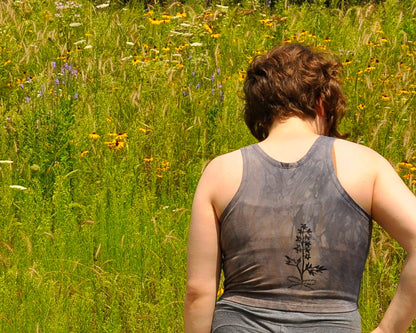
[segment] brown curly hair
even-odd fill
[[[342,64],[326,53],[314,51],[311,47],[300,44],[284,44],[274,48],[266,54],[256,57],[252,62],[249,67],[244,85],[245,102],[244,113],[244,120],[253,135],[260,141],[264,140],[268,135],[270,127],[274,120],[284,120],[293,116],[303,119],[310,117],[314,119],[317,114],[317,104],[322,100],[327,122],[325,135],[343,138],[348,135],[339,133],[337,128],[339,123],[346,111],[346,102],[338,76],[342,68]]]

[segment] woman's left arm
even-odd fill
[[[213,194],[221,189],[215,189],[215,181],[218,176],[214,161],[207,167],[199,182],[193,201],[191,221],[188,244],[187,275],[187,280],[184,311],[185,329],[185,333],[210,333],[215,305],[220,273],[220,261],[221,255],[219,243],[219,228],[218,221],[213,203]]]

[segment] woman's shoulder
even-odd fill
[[[392,168],[393,166],[391,162],[376,151],[369,147],[362,144],[340,139],[334,141],[334,152],[337,165],[341,167],[344,166],[344,170],[349,170],[349,173],[357,172],[371,177],[375,177],[383,170]]]
[[[204,174],[212,175],[216,179],[232,177],[236,173],[240,170],[242,170],[243,162],[242,158],[241,149],[238,149],[218,156],[211,160],[205,167]]]
[[[371,160],[375,161],[379,160],[384,159],[380,154],[371,148],[363,144],[357,143],[342,139],[336,139],[334,143],[334,149],[336,154],[345,155],[354,161],[362,161],[362,162]]]

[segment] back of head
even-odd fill
[[[244,119],[252,134],[261,141],[267,137],[269,129],[274,120],[284,120],[294,116],[303,119],[317,117],[317,107],[321,100],[323,105],[327,122],[327,129],[325,135],[343,137],[337,130],[337,125],[345,113],[346,105],[340,82],[337,77],[342,65],[327,54],[314,51],[311,47],[299,44],[284,44],[273,49],[267,53],[254,59],[249,67],[244,87],[245,99]]]

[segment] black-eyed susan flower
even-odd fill
[[[370,72],[376,69],[376,67],[369,65],[368,65],[364,71],[366,72]]]
[[[347,66],[351,64],[352,64],[353,61],[348,59],[346,61],[342,63],[343,66]]]
[[[126,146],[126,142],[124,141],[115,140],[115,148],[116,150],[120,150]]]
[[[381,100],[387,101],[391,99],[390,96],[386,95],[387,94],[382,94],[381,98],[383,99]]]
[[[212,38],[217,38],[221,37],[221,34],[217,33],[214,33],[212,34],[211,35]]]
[[[87,136],[91,139],[99,139],[100,137],[100,135],[95,132],[91,133]]]
[[[358,104],[360,105],[358,106],[360,110],[362,110],[366,108],[366,105],[362,104]]]
[[[88,150],[84,150],[86,151],[82,151],[80,154],[80,157],[84,157],[85,155],[89,153],[89,151]]]
[[[115,138],[115,140],[121,141],[122,140],[126,139],[128,137],[127,133],[122,133],[118,134]]]
[[[152,157],[147,157],[149,158],[144,158],[144,161],[147,162],[151,162],[155,159]]]
[[[204,23],[203,26],[205,29],[207,31],[211,34],[213,34],[213,30],[212,30],[211,26],[207,25],[209,24]]]
[[[143,128],[139,128],[139,132],[140,131],[146,134],[150,132],[152,132],[152,130],[150,129]]]
[[[108,146],[110,148],[116,147],[115,146],[116,143],[115,140],[111,141],[105,141],[104,144]]]

